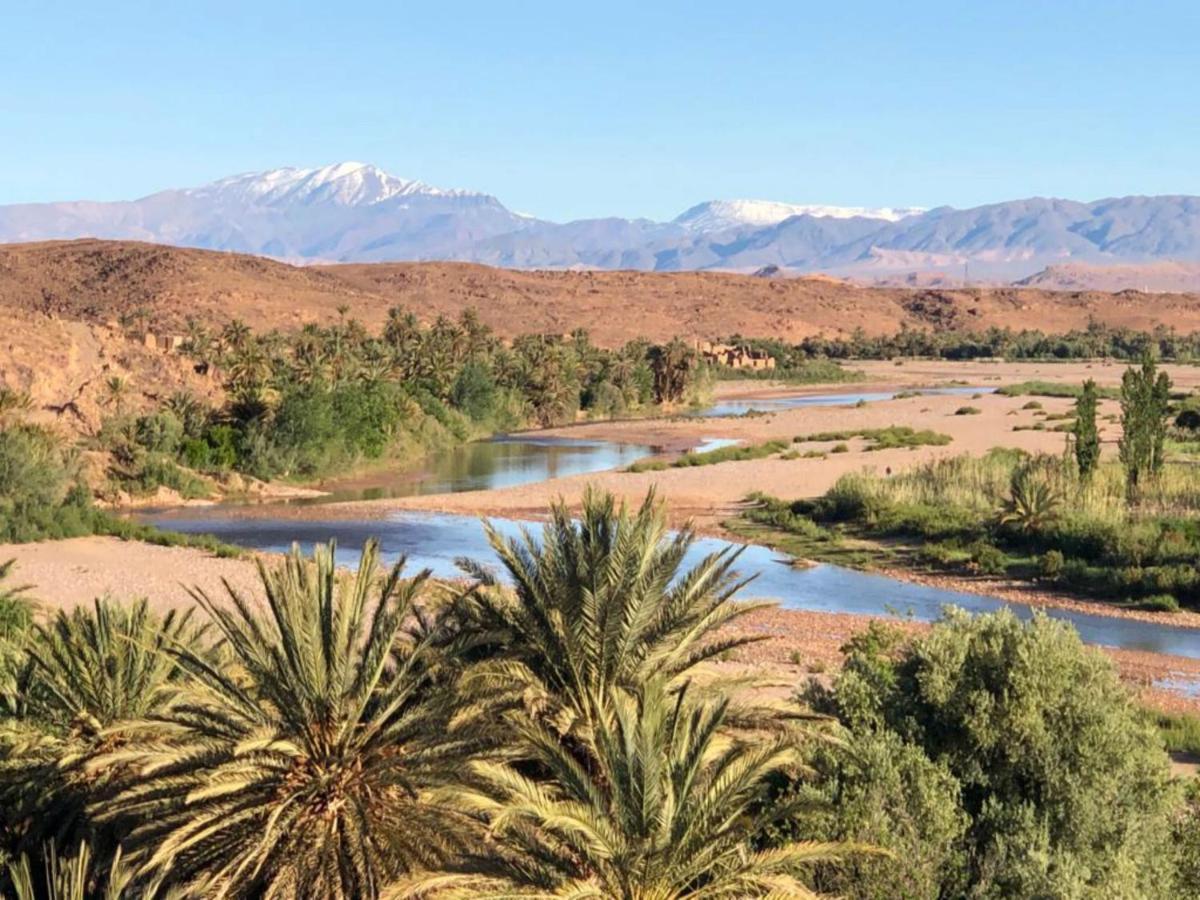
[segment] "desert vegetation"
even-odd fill
[[[261,596],[194,593],[195,608],[159,616],[147,603],[104,599],[44,618],[20,590],[3,593],[8,615],[0,654],[3,890],[17,898],[585,897],[701,897],[1193,896],[1196,816],[1191,801],[1169,776],[1163,744],[1104,659],[1058,622],[951,614],[925,637],[907,638],[877,625],[851,641],[842,673],[797,685],[789,702],[762,701],[752,680],[721,678],[715,662],[762,638],[727,629],[755,608],[738,602],[737,552],[728,549],[685,567],[691,532],[670,533],[653,496],[633,511],[590,493],[578,519],[557,506],[541,534],[489,535],[503,574],[465,559],[463,585],[434,584],[426,573],[381,566],[377,545],[368,542],[353,573],[335,569],[332,546],[259,565]]]
[[[374,334],[343,314],[329,327],[309,325],[297,332],[256,333],[236,319],[217,331],[191,322],[183,346],[198,370],[215,376],[220,402],[183,391],[147,399],[124,377],[112,376],[103,382],[101,423],[74,446],[58,446],[51,432],[23,425],[28,398],[7,389],[0,397],[0,423],[5,424],[0,460],[34,460],[47,481],[87,482],[101,498],[113,502],[167,488],[183,500],[243,492],[245,478],[305,480],[348,471],[361,464],[406,463],[433,449],[519,428],[560,424],[582,417],[603,418],[644,414],[698,402],[708,389],[709,370],[690,347],[678,339],[660,346],[636,340],[615,351],[598,348],[582,330],[569,335],[525,335],[505,343],[467,311],[457,322],[442,318],[426,326],[410,313],[393,308],[381,332]],[[25,502],[32,485],[12,497],[22,510],[0,510],[0,536],[5,518],[30,517],[29,509],[58,510],[61,528],[37,527],[30,534],[77,533],[88,529],[70,524],[70,509],[85,508],[82,495]],[[0,480],[25,477],[10,466]],[[92,466],[81,466],[81,453],[92,453]]]
[[[1100,460],[1096,423],[1096,387],[1089,381],[1078,393],[1065,454],[1057,456],[996,448],[981,458],[961,456],[928,462],[905,472],[884,476],[868,472],[846,474],[823,497],[791,503],[759,496],[760,505],[745,514],[751,522],[791,534],[791,548],[802,555],[867,565],[878,561],[1035,581],[1107,600],[1165,610],[1200,604],[1194,561],[1200,553],[1200,533],[1194,525],[1200,504],[1200,481],[1192,464],[1166,460],[1169,382],[1149,359],[1128,371],[1121,392],[1123,428],[1118,459]],[[878,540],[874,553],[858,544],[848,553],[846,538]]]

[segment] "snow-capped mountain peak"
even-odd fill
[[[373,165],[357,162],[343,162],[316,168],[287,167],[260,172],[245,173],[225,178],[184,192],[191,197],[232,201],[267,206],[290,205],[331,205],[347,207],[370,206],[396,197],[417,195],[443,197],[471,196],[471,192],[439,189],[423,183],[394,176]]]
[[[864,217],[893,222],[925,211],[918,208],[869,208],[795,204],[762,200],[735,199],[707,201],[690,208],[676,218],[674,222],[696,232],[711,232],[737,227],[764,227],[776,224],[794,216],[807,215],[818,217],[841,218]]]

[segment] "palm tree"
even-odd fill
[[[35,866],[26,853],[18,861],[9,864],[8,869],[14,900],[128,900],[158,896],[158,885],[135,885],[132,875],[119,850],[114,854],[106,873],[97,863],[88,844],[81,843],[73,856],[61,855],[52,841],[43,851],[43,866]],[[183,893],[170,891],[162,897],[184,898]]]
[[[194,394],[186,390],[173,392],[165,403],[164,408],[173,414],[180,422],[186,435],[190,437],[200,437],[204,431],[210,419],[210,410]]]
[[[47,625],[35,625],[21,648],[26,661],[16,681],[0,752],[0,818],[17,841],[35,853],[46,839],[74,842],[87,835],[94,841],[94,849],[110,849],[122,829],[118,823],[100,835],[87,809],[88,803],[105,794],[118,775],[118,768],[105,762],[131,739],[132,734],[146,731],[145,721],[161,714],[178,698],[183,674],[162,651],[166,646],[194,648],[197,655],[204,653],[204,628],[193,623],[190,614],[171,612],[161,618],[151,612],[145,600],[128,606],[98,598],[91,606],[58,612]]]
[[[233,319],[221,330],[220,342],[225,352],[240,350],[249,342],[252,336],[251,330],[245,322],[239,319]]]
[[[425,792],[454,780],[486,735],[481,710],[462,707],[448,686],[426,636],[406,630],[406,623],[422,618],[416,602],[430,573],[404,580],[402,560],[382,580],[378,576],[378,543],[366,544],[354,580],[340,577],[335,568],[336,546],[316,546],[312,562],[295,549],[276,571],[258,564],[268,608],[263,612],[229,585],[224,603],[196,590],[194,597],[213,619],[232,655],[232,664],[218,668],[187,647],[168,651],[196,682],[193,699],[166,714],[175,736],[129,757],[147,774],[131,783],[111,804],[109,815],[133,816],[140,821],[126,845],[139,856],[141,875],[167,871],[206,898],[373,898],[384,884],[414,867],[438,864],[470,838],[470,823],[445,805],[426,801]]]
[[[118,376],[111,376],[104,382],[104,404],[112,406],[118,416],[122,415],[129,391],[128,383],[125,378]]]
[[[0,704],[9,705],[14,701],[17,676],[25,661],[23,642],[32,625],[35,605],[29,594],[31,585],[11,585],[5,583],[10,576],[15,565],[15,558],[0,564]]]
[[[1013,470],[1010,485],[1010,495],[1000,519],[1002,524],[1010,524],[1023,534],[1032,534],[1041,530],[1056,519],[1064,501],[1064,496],[1055,471],[1057,460],[1035,458]]]
[[[586,491],[578,524],[562,502],[556,505],[539,541],[527,531],[519,538],[505,539],[490,523],[487,536],[514,588],[499,585],[493,574],[467,559],[458,562],[479,584],[458,597],[454,605],[461,633],[475,643],[474,653],[493,657],[468,676],[467,686],[481,686],[490,692],[505,689],[521,694],[530,710],[555,719],[564,733],[579,724],[585,731],[597,714],[595,703],[615,688],[632,689],[654,677],[676,680],[702,661],[762,638],[717,635],[722,626],[766,604],[732,603],[732,596],[745,584],[731,570],[740,552],[729,548],[709,555],[689,569],[682,564],[695,539],[689,527],[668,536],[664,511],[651,491],[635,514],[616,506],[612,494]]]
[[[800,878],[805,866],[834,860],[863,848],[847,844],[799,842],[760,851],[753,844],[766,827],[801,810],[802,800],[771,801],[771,780],[800,766],[797,745],[783,734],[742,742],[726,737],[728,701],[690,703],[686,690],[672,691],[661,680],[653,680],[637,695],[615,690],[583,753],[568,748],[554,731],[522,716],[516,721],[522,756],[548,777],[536,780],[526,775],[528,769],[501,762],[474,762],[469,773],[479,786],[460,790],[452,799],[487,823],[496,851],[489,857],[470,858],[448,871],[411,877],[394,885],[389,897],[500,898],[611,898],[615,900],[683,900],[691,898],[815,897]]]
[[[690,374],[697,364],[696,353],[685,343],[677,338],[665,345],[653,347],[650,351],[650,360],[654,377],[654,388],[657,401],[666,404],[675,403],[682,399],[687,389]]]

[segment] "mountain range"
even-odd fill
[[[714,200],[695,205],[669,222],[613,217],[557,223],[513,212],[490,194],[444,189],[397,177],[366,163],[341,163],[319,168],[284,168],[229,177],[200,187],[162,191],[137,200],[114,202],[57,202],[0,206],[0,243],[88,237],[137,240],[268,256],[292,262],[467,261],[512,268],[768,271],[775,273],[820,272],[882,281],[906,273],[948,273],[977,280],[1012,280],[1064,265],[1094,267],[1200,261],[1200,196],[1133,196],[1089,202],[1044,198],[1014,200],[967,209],[861,208],[794,204],[760,200]]]

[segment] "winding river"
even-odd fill
[[[480,521],[470,516],[403,511],[372,519],[351,519],[244,516],[235,508],[219,506],[205,509],[170,510],[141,514],[143,519],[173,531],[213,534],[230,543],[264,551],[285,551],[294,541],[304,545],[337,539],[340,562],[353,564],[365,539],[377,536],[387,560],[405,556],[413,571],[427,567],[442,578],[459,575],[455,560],[462,557],[495,563]],[[334,488],[321,502],[493,489],[621,467],[653,452],[652,447],[572,439],[512,437],[465,445],[435,456],[414,470],[387,473]],[[990,597],[950,591],[829,565],[798,568],[787,558],[761,545],[741,545],[737,569],[752,580],[740,596],[776,599],[786,608],[871,615],[906,615],[922,621],[934,621],[948,604],[979,613],[1010,606],[1022,617],[1032,616],[1032,608]],[[1089,643],[1200,659],[1200,629],[1048,608],[1047,615],[1070,622]],[[881,392],[780,397],[719,403],[704,412],[710,416],[736,416],[767,403],[774,409],[889,399],[895,394]],[[688,563],[730,546],[729,542],[705,537],[694,542]],[[518,534],[522,527],[538,528],[537,524],[493,519],[504,535]],[[973,394],[980,388],[945,388],[938,393]]]

